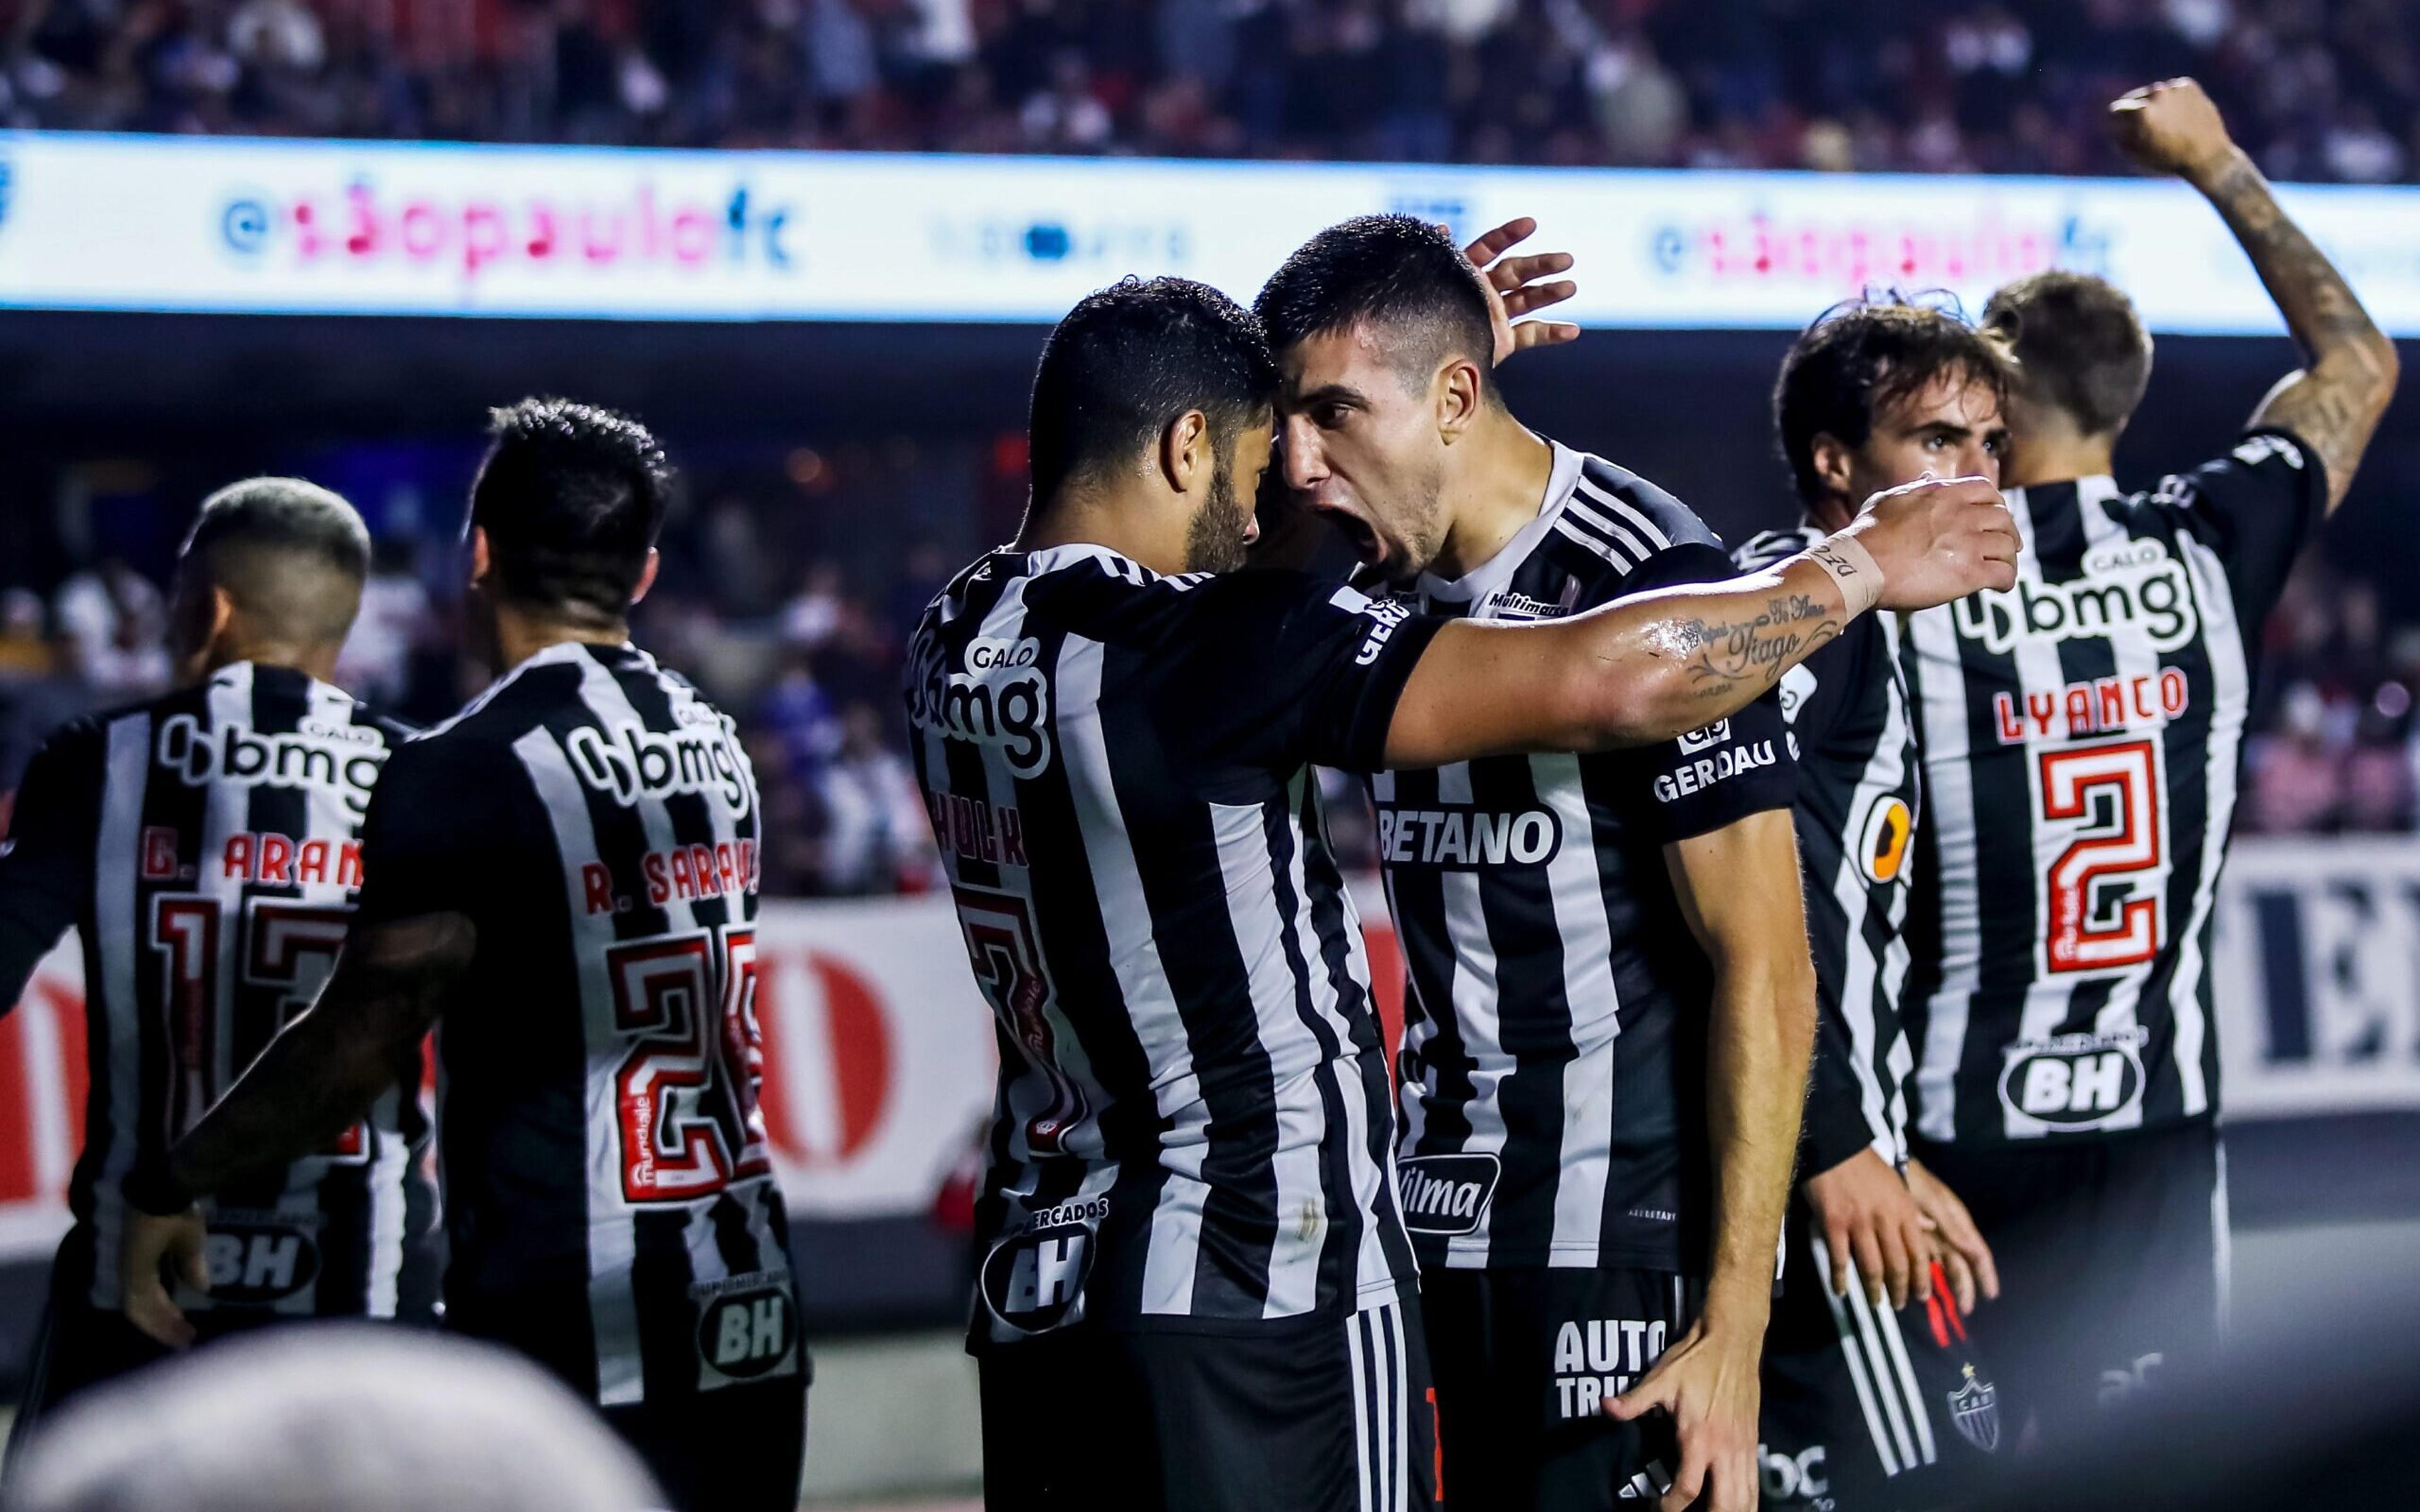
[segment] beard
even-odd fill
[[[1189,573],[1218,573],[1239,570],[1248,563],[1248,544],[1245,537],[1249,522],[1250,506],[1238,498],[1230,468],[1223,457],[1216,465],[1209,500],[1188,523],[1185,549],[1186,570]]]

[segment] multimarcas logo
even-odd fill
[[[377,177],[364,172],[334,187],[286,195],[248,189],[228,194],[220,208],[218,231],[226,249],[240,259],[283,267],[453,268],[467,281],[501,270],[694,271],[757,268],[786,274],[800,264],[790,239],[799,212],[792,203],[762,195],[742,179],[716,195],[659,189],[654,178],[634,175],[619,193],[598,193],[382,188]]]

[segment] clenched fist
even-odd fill
[[[2214,104],[2195,79],[2177,78],[2144,86],[2120,97],[2110,108],[2111,128],[2118,145],[2138,163],[2150,171],[2175,175],[2197,184],[2227,162],[2235,147]]]
[[[1964,477],[1947,480],[1926,479],[1872,495],[1859,517],[1839,533],[1854,536],[1873,559],[1883,576],[1879,608],[1911,612],[1950,602],[1985,589],[2007,590],[2014,585],[2020,541],[2013,521],[1996,488],[1985,478]]]

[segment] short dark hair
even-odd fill
[[[2014,366],[2009,381],[2027,401],[2055,408],[2067,413],[2086,435],[2112,435],[2122,428],[2143,398],[2152,362],[2152,341],[2130,299],[2114,285],[2093,275],[2055,270],[2020,278],[1992,295],[1983,311],[1982,330],[2003,347]]]
[[[614,410],[557,398],[530,398],[490,412],[492,440],[473,486],[470,520],[488,534],[492,564],[503,596],[515,602],[581,620],[619,620],[627,613],[665,517],[671,475],[661,446],[644,424]]]
[[[1221,438],[1270,411],[1278,387],[1278,371],[1258,321],[1228,296],[1203,284],[1178,277],[1128,278],[1087,297],[1061,320],[1046,342],[1032,389],[1029,425],[1031,473],[1034,501],[1042,503],[1068,482],[1131,459],[1175,419],[1193,409],[1202,412]]]
[[[360,589],[368,573],[371,548],[368,532],[358,513],[343,497],[303,479],[256,476],[212,492],[203,502],[180,553],[180,569],[200,583],[217,587],[280,638],[307,645],[343,640],[358,612]]]
[[[1286,259],[1260,291],[1255,305],[1274,348],[1280,352],[1306,339],[1367,324],[1375,330],[1406,383],[1424,384],[1448,357],[1466,358],[1478,366],[1483,393],[1495,396],[1493,319],[1481,275],[1443,229],[1412,216],[1386,214],[1358,216],[1319,231]]]
[[[1815,439],[1826,434],[1851,448],[1865,444],[1880,413],[1917,393],[1945,373],[1987,385],[1995,396],[2005,396],[2005,367],[1991,346],[1956,313],[1941,304],[1887,296],[1852,300],[1824,312],[1798,336],[1783,362],[1772,398],[1776,434],[1801,500],[1811,504],[1823,495],[1812,459]]]

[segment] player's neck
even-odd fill
[[[2021,411],[2024,424],[2013,424],[2009,450],[2002,469],[2001,483],[2006,487],[2031,487],[2112,473],[2116,434],[2086,434],[2066,421],[2063,412],[2045,409]]]
[[[214,645],[199,663],[192,683],[205,683],[224,669],[240,663],[295,671],[322,683],[334,684],[340,646],[330,645],[302,648],[265,641],[261,642],[229,642]]]
[[[1065,490],[1030,511],[1011,548],[1027,553],[1072,544],[1104,547],[1159,575],[1173,576],[1187,570],[1183,529],[1156,528],[1154,515],[1168,512],[1145,500],[1125,500],[1097,489]]]
[[[553,646],[570,643],[622,645],[630,640],[627,620],[590,623],[573,622],[500,603],[493,608],[495,641],[500,659],[499,671],[513,669]]]
[[[1553,472],[1554,454],[1551,443],[1527,429],[1504,409],[1493,409],[1447,455],[1446,501],[1449,521],[1445,538],[1429,571],[1447,580],[1458,579],[1492,561],[1521,530],[1539,517]]]

